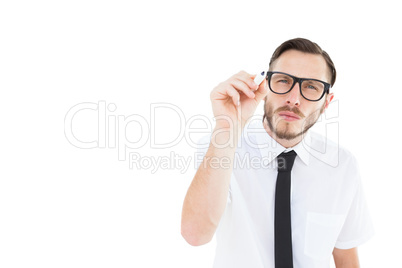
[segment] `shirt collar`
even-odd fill
[[[293,149],[304,163],[304,164],[309,165],[310,160],[311,140],[311,136],[309,131],[306,132],[308,133],[305,133],[302,141],[293,147]]]
[[[310,160],[311,140],[311,135],[309,131],[305,134],[303,140],[299,143],[293,147],[286,148],[281,145],[269,135],[266,131],[263,126],[262,121],[257,122],[252,125],[252,129],[256,130],[262,128],[262,130],[255,133],[256,137],[256,145],[260,152],[262,157],[266,157],[267,164],[271,163],[277,156],[283,152],[287,152],[293,150],[297,153],[297,155],[302,161],[305,165],[309,165]]]

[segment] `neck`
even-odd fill
[[[286,139],[281,139],[276,136],[276,135],[268,126],[265,119],[263,122],[263,124],[264,128],[269,135],[277,142],[281,145],[286,148],[294,147],[295,146],[302,141],[303,137],[303,135],[301,135],[295,138],[290,140]]]

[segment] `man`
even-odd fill
[[[296,38],[285,42],[277,48],[271,59],[266,79],[261,85],[256,85],[253,80],[254,76],[242,71],[217,86],[210,94],[216,125],[210,139],[209,147],[189,188],[183,204],[182,221],[182,235],[190,245],[200,245],[210,242],[216,231],[217,245],[214,267],[249,267],[253,268],[266,267],[328,267],[332,254],[337,268],[359,267],[357,247],[369,239],[374,233],[366,206],[355,158],[346,150],[320,136],[309,131],[334,98],[330,88],[336,80],[336,70],[328,54],[316,44],[306,39]],[[264,98],[264,121],[245,125],[253,115],[258,104]],[[238,159],[254,165],[258,159],[262,160],[259,166],[236,165]],[[253,130],[264,129],[258,133],[248,133],[251,125]]]

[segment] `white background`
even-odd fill
[[[113,142],[145,140],[146,144],[137,149],[126,149],[146,157],[167,157],[171,152],[188,157],[194,156],[195,149],[183,138],[173,147],[161,149],[151,148],[151,139],[166,143],[178,135],[178,128],[185,127],[174,110],[166,109],[151,119],[151,103],[169,103],[179,108],[187,119],[200,114],[212,119],[209,93],[214,86],[240,70],[254,73],[267,66],[273,50],[285,40],[296,37],[306,37],[316,42],[330,54],[338,70],[338,79],[334,88],[337,104],[338,139],[342,145],[352,151],[358,159],[369,205],[376,229],[376,236],[359,249],[362,267],[399,267],[401,247],[400,189],[401,185],[397,153],[401,150],[400,137],[401,68],[400,5],[395,1],[149,1],[86,1],[2,1],[0,5],[0,116],[1,120],[0,143],[1,162],[0,177],[0,267],[211,267],[214,255],[214,243],[199,247],[190,247],[179,234],[182,201],[195,171],[192,167],[182,174],[178,168],[160,168],[154,173],[149,169],[130,169],[128,161],[118,161],[118,148],[113,148]],[[134,115],[141,116],[156,128],[152,135],[136,123],[124,124],[119,137],[109,136],[104,148],[82,149],[72,145],[65,136],[65,118],[72,106],[87,102],[95,105],[103,101],[117,109],[106,113],[112,121]],[[87,110],[76,114],[72,127],[75,136],[82,141],[92,141],[98,138],[98,111]],[[113,133],[113,124],[107,125],[107,133]]]

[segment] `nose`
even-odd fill
[[[300,106],[300,100],[302,97],[300,93],[300,84],[298,81],[294,86],[294,88],[287,94],[286,95],[286,104],[290,106],[296,106],[296,107]]]

